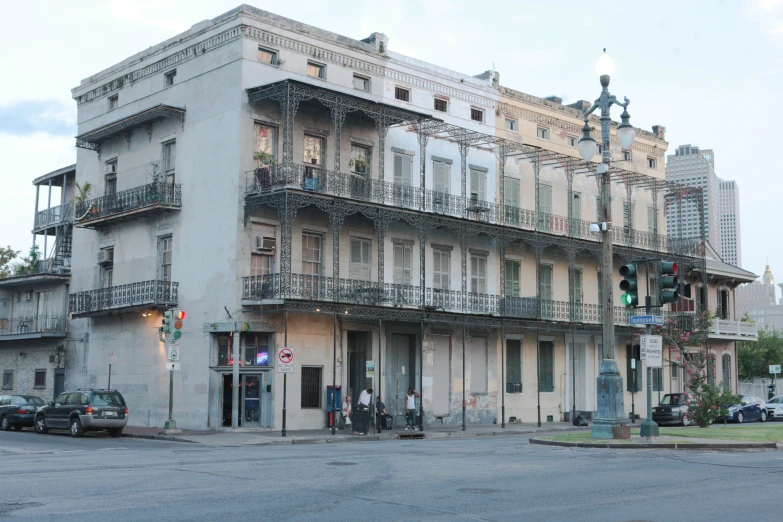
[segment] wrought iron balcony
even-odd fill
[[[37,231],[52,227],[73,223],[73,203],[68,203],[43,210],[36,213],[34,223],[34,231]]]
[[[75,215],[74,222],[77,227],[96,228],[105,224],[170,210],[179,210],[181,206],[181,185],[162,182],[157,182],[108,195],[76,203],[74,209]]]
[[[79,292],[70,294],[69,299],[69,308],[74,317],[83,317],[116,313],[121,313],[150,308],[165,309],[176,307],[178,300],[178,283],[162,280],[146,281]]]
[[[7,340],[16,340],[46,337],[65,337],[68,324],[66,316],[28,316],[9,319],[0,319],[0,341]]]
[[[292,188],[309,192],[343,197],[406,209],[422,211],[469,220],[507,226],[593,241],[600,241],[600,236],[589,232],[590,221],[510,206],[469,198],[408,185],[364,177],[353,174],[345,174],[314,166],[287,163],[270,165],[249,172],[246,182],[246,196],[259,195],[287,188]],[[702,242],[694,239],[672,239],[664,235],[623,227],[613,228],[613,242],[618,245],[696,257],[703,256]]]

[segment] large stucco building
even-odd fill
[[[736,181],[728,180],[719,180],[720,213],[721,257],[728,263],[740,267],[742,266],[742,254],[740,209],[739,198],[739,187]]]
[[[574,410],[590,415],[596,409],[595,381],[601,362],[600,242],[587,231],[597,214],[596,156],[589,165],[577,157],[584,101],[566,107],[556,98],[543,99],[501,86],[497,71],[470,76],[392,52],[387,36],[377,33],[357,41],[243,5],[91,76],[74,89],[79,128],[76,179],[96,186],[95,198],[75,204],[70,302],[72,349],[68,351],[67,386],[104,386],[111,352],[117,355],[111,382],[128,400],[132,424],[163,426],[168,402],[167,354],[157,335],[163,309],[187,310],[180,347],[181,370],[175,373],[175,417],[182,428],[231,426],[280,428],[284,378],[277,372],[276,351],[286,345],[295,351],[295,370],[287,379],[288,429],[323,427],[327,423],[327,385],[334,383],[356,398],[360,390],[371,385],[402,423],[404,392],[411,386],[423,392],[423,424],[500,423],[513,417],[521,422],[561,420]],[[674,240],[665,236],[664,210],[702,199],[700,193],[666,182],[663,161],[667,145],[663,127],[637,131],[632,151],[617,147],[612,125],[615,265],[656,255],[679,261],[688,283],[704,284],[702,307],[713,306],[744,274],[706,276],[711,265],[702,239]],[[626,382],[626,411],[631,409],[632,331],[615,295],[618,362]],[[718,374],[736,383],[735,340],[755,336],[727,315],[735,330],[714,336],[720,351]],[[682,388],[682,370],[668,365],[656,375],[656,392]],[[637,411],[644,411],[644,393],[634,396]],[[676,313],[687,315],[699,308],[685,304]],[[241,388],[236,414],[233,391]]]

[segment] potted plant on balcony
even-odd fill
[[[75,217],[75,221],[79,221],[85,218],[89,214],[95,214],[100,210],[96,205],[87,205],[87,201],[91,193],[93,187],[88,181],[80,185],[77,181],[73,181],[73,199],[75,211],[75,215],[80,217]]]
[[[162,187],[162,183],[160,171],[160,161],[151,161],[147,167],[147,172],[150,174],[151,182],[145,189],[144,200],[145,205],[153,205],[165,200],[165,187]]]
[[[319,173],[317,169],[319,164],[320,155],[319,151],[307,149],[305,152],[305,161],[309,161],[312,166],[306,166],[305,168],[303,189],[311,191],[317,191],[319,186],[319,180],[318,182]]]
[[[272,182],[271,177],[271,165],[275,165],[276,161],[273,155],[264,151],[256,151],[254,157],[257,166],[255,170],[255,184],[262,190],[270,190]]]

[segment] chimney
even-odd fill
[[[488,70],[474,76],[474,78],[485,80],[494,88],[499,88],[499,72],[492,70]]]
[[[374,32],[368,37],[360,41],[373,45],[378,52],[382,54],[386,53],[388,49],[388,43],[389,39],[387,35],[378,32]]]
[[[665,127],[660,125],[654,125],[652,128],[653,133],[655,136],[657,138],[665,141]]]
[[[545,100],[558,104],[562,105],[562,98],[553,95],[545,97]]]
[[[589,110],[592,105],[591,103],[585,100],[580,100],[572,104],[569,104],[568,107],[574,108],[580,111],[582,111]]]

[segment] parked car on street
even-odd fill
[[[766,403],[761,399],[752,395],[743,395],[739,403],[728,406],[728,412],[725,420],[740,423],[749,420],[758,420],[761,422],[765,422],[767,418]]]
[[[767,418],[771,420],[778,420],[783,419],[783,395],[777,395],[766,401],[766,406]]]
[[[114,437],[119,437],[128,420],[128,409],[122,396],[117,390],[93,389],[80,389],[76,391],[62,393],[53,401],[38,410],[35,416],[34,426],[37,433],[45,434],[51,429],[68,429],[72,437],[78,437],[83,435],[85,431],[95,431],[106,430]]]
[[[680,424],[687,427],[690,423],[686,415],[688,408],[686,404],[687,398],[687,393],[671,393],[663,396],[658,406],[652,408],[652,417],[653,421],[660,425],[665,424]]]
[[[0,397],[0,430],[5,431],[12,429],[20,430],[23,427],[32,427],[35,413],[41,407],[45,404],[43,400],[37,396],[21,395],[5,395]]]

